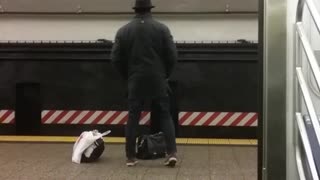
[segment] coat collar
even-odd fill
[[[135,18],[152,18],[152,14],[151,13],[148,13],[144,14],[136,14]]]

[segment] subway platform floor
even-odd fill
[[[178,145],[178,163],[175,168],[170,168],[163,166],[164,159],[140,161],[138,165],[130,168],[125,166],[124,144],[105,144],[105,150],[98,162],[87,164],[76,164],[71,162],[71,158],[73,143],[40,143],[34,142],[30,143],[24,142],[0,142],[0,179],[7,180],[39,180],[37,179],[60,180],[70,179],[79,180],[161,180],[250,180],[257,180],[257,146],[217,145]]]

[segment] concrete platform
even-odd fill
[[[106,144],[106,149],[100,160],[95,163],[78,165],[71,162],[72,144],[34,143],[0,143],[0,179],[17,180],[15,179],[28,180],[46,179],[51,180],[72,180],[137,180],[184,180],[257,180],[257,147],[253,146],[230,146],[202,145],[182,145],[178,146],[178,155],[179,161],[176,168],[167,168],[162,165],[164,160],[140,161],[136,167],[129,168],[125,166],[124,144]]]

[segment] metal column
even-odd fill
[[[286,99],[286,30],[286,12],[287,4],[286,0],[264,0],[260,6],[260,14],[263,9],[263,17],[260,15],[260,21],[264,21],[260,25],[260,41],[263,45],[263,55],[262,62],[263,84],[261,84],[262,94],[262,106],[260,109],[260,126],[262,130],[262,137],[260,137],[260,149],[262,145],[262,153],[260,150],[260,155],[263,154],[262,161],[262,179],[267,180],[286,180]]]

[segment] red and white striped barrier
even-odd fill
[[[257,113],[235,112],[180,112],[179,115],[179,124],[183,126],[257,126],[258,119],[257,118]]]
[[[45,124],[93,124],[116,125],[125,125],[128,118],[128,111],[74,111],[52,110],[46,110],[42,112],[42,123]],[[183,126],[243,126],[256,127],[258,122],[257,113],[237,112],[179,112],[179,124]],[[150,112],[143,112],[141,116],[140,125],[148,125],[150,122]]]
[[[15,120],[15,112],[12,110],[0,110],[0,124],[13,124]]]
[[[59,110],[55,111],[51,110],[45,110],[47,111],[42,111],[42,123],[45,124],[114,124],[112,125],[121,124],[125,124],[127,120],[128,116],[128,112],[124,111],[65,111]],[[147,116],[145,115],[150,113],[142,113],[142,117]],[[146,118],[145,122],[150,118]],[[142,121],[139,122],[142,123]]]

